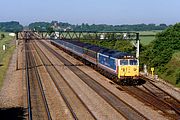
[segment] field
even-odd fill
[[[155,36],[140,36],[140,43],[143,45],[147,45],[155,39]]]
[[[13,37],[11,37],[7,34],[9,33],[4,33],[0,32],[0,35],[3,34],[5,35],[5,38],[1,39],[0,42],[0,87],[2,86],[4,77],[8,68],[9,61],[13,52],[15,48],[15,47],[12,40],[13,40]],[[2,48],[3,45],[6,45],[6,51],[3,51]]]
[[[140,35],[155,35],[160,32],[162,31],[160,30],[155,30],[153,31],[139,31]]]
[[[162,32],[160,31],[142,31],[138,32],[140,33],[140,41],[142,45],[147,45],[155,39],[155,35],[159,32]]]

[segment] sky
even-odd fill
[[[0,22],[13,21],[19,21],[22,25],[27,25],[33,22],[42,21],[50,22],[53,20],[75,24],[87,23],[90,24],[109,24],[113,25],[130,24],[140,24],[142,23],[149,24],[153,23],[158,24],[164,23],[169,25],[170,24],[174,24],[180,21],[180,0],[0,0],[1,5],[0,10]]]

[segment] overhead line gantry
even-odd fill
[[[136,41],[133,43],[136,48],[136,57],[139,58],[139,33],[135,32],[131,32],[113,31],[54,31],[50,32],[46,31],[31,31],[27,30],[29,31],[22,31],[16,32],[16,39],[24,39],[28,35],[29,37],[29,35],[33,36],[34,39],[56,39],[79,40],[125,40]]]

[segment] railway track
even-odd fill
[[[149,105],[153,106],[155,109],[160,110],[164,113],[164,116],[168,116],[175,119],[179,119],[180,115],[179,117],[179,113],[178,113],[168,104],[153,95],[149,94],[150,93],[143,90],[136,86],[118,86],[118,90],[119,89],[126,91],[130,94],[134,96],[141,101],[146,104]]]
[[[153,83],[154,81],[149,80],[145,82],[147,83],[141,86],[143,87],[143,88],[151,94],[158,98],[162,101],[167,104],[173,109],[177,112],[176,113],[180,115],[180,101],[165,91],[163,90],[159,87]]]
[[[65,79],[56,68],[43,51],[34,41],[33,46],[37,52],[37,53],[45,67],[48,72],[48,73],[52,79],[56,87],[63,99],[71,113],[71,114],[75,120],[82,119],[96,119],[96,118],[78,96],[74,90],[72,88],[66,81]]]
[[[127,92],[131,95],[135,97],[144,103],[148,104],[146,105],[150,105],[154,108],[158,110],[161,110],[164,114],[164,116],[167,116],[174,119],[180,119],[180,104],[179,100],[178,100],[157,86],[153,84],[153,81],[149,80],[144,78],[145,81],[146,79],[146,83],[140,86],[125,86],[117,85],[116,83],[112,82],[109,83],[113,84],[117,86],[115,87],[121,91],[123,91],[122,90]]]
[[[179,100],[178,100],[171,95],[166,92],[154,84],[153,81],[152,81],[146,78],[143,79],[146,80],[146,83],[140,86],[125,86],[117,85],[116,83],[112,82],[109,83],[113,84],[117,86],[115,87],[121,91],[123,91],[122,90],[127,92],[131,95],[135,97],[144,103],[145,103],[154,107],[155,109],[160,110],[164,113],[164,116],[167,116],[174,119],[180,119],[180,104]]]
[[[98,94],[108,103],[118,112],[122,115],[127,119],[137,119],[139,120],[144,119],[148,119],[138,111],[120,99],[110,91],[103,86],[98,83],[92,78],[84,72],[77,67],[75,66],[69,61],[63,57],[58,53],[43,42],[39,42],[43,45],[55,56],[61,61],[63,62],[65,66],[66,66],[74,73],[85,83],[89,86]]]
[[[180,119],[179,109],[179,105],[180,105],[178,100],[174,100],[176,99],[174,98],[170,95],[167,94],[169,93],[164,93],[164,94],[160,99],[160,96],[158,94],[152,93],[153,89],[151,88],[152,91],[150,92],[149,90],[148,92],[143,90],[136,86],[119,86],[118,84],[117,88],[120,90],[122,90],[126,91],[133,96],[134,96],[138,99],[144,103],[148,104],[146,105],[154,106],[152,107],[158,110],[161,110],[164,114],[164,116],[167,116],[174,119]],[[161,91],[162,94],[165,91]],[[159,91],[158,93],[160,93]],[[58,57],[58,54],[57,55]],[[165,98],[167,99],[164,99]]]
[[[33,59],[33,55],[31,50],[29,46],[29,42],[26,42],[25,45],[25,49],[26,65],[25,63],[26,72],[27,94],[28,114],[28,118],[29,120],[36,119],[46,119],[50,120],[52,119],[50,113],[47,102],[43,89],[43,88],[39,74],[37,69],[36,66],[35,60]]]

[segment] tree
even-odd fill
[[[50,34],[54,32],[54,29],[53,28],[49,26],[47,29],[48,34]]]

